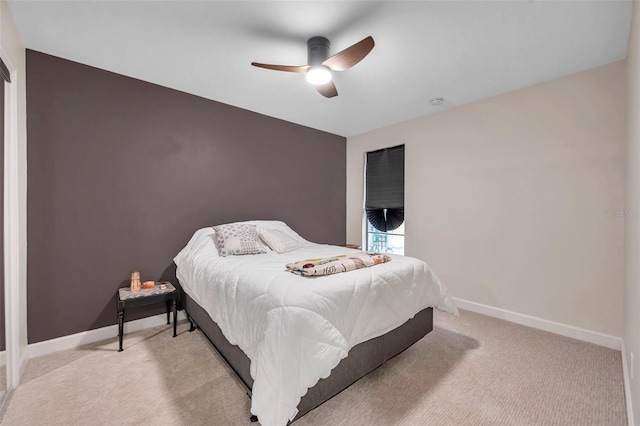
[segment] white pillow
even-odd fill
[[[174,261],[177,265],[184,260],[192,257],[197,253],[207,251],[207,256],[212,257],[218,257],[219,253],[215,243],[217,240],[213,226],[209,226],[200,229],[195,232],[192,237],[183,249],[174,257]],[[312,243],[303,238],[282,221],[270,220],[252,220],[252,221],[233,222],[232,224],[251,224],[256,225],[258,229],[265,228],[276,229],[298,242],[301,247]]]
[[[212,227],[205,227],[207,228],[202,228],[196,231],[186,245],[174,258],[174,262],[177,266],[181,261],[191,257],[197,252],[209,247],[213,249],[211,254],[216,257],[218,256],[217,249],[215,246],[215,232]]]
[[[219,256],[258,254],[263,254],[267,252],[265,248],[262,244],[256,230],[256,225],[243,223],[235,223],[231,224],[221,225],[214,227],[218,248]]]
[[[270,248],[278,253],[285,253],[300,248],[301,244],[297,241],[278,229],[259,228],[257,232],[260,237]]]
[[[262,229],[262,228],[279,230],[286,235],[299,242],[301,246],[309,245],[311,243],[292,230],[288,225],[281,221],[269,220],[255,220],[251,221],[243,222],[257,225],[258,229]]]

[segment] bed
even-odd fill
[[[249,221],[241,223],[259,229],[274,230],[295,241],[297,248],[280,254],[267,248],[266,253],[237,256],[220,256],[220,246],[215,242],[216,233],[212,227],[198,230],[183,250],[175,257],[176,275],[185,297],[185,309],[189,318],[194,321],[225,359],[249,390],[252,399],[251,412],[265,426],[281,426],[300,417],[408,347],[433,329],[433,307],[453,314],[457,311],[441,282],[424,262],[408,257],[391,255],[390,262],[366,268],[315,278],[301,277],[285,270],[285,264],[306,259],[332,256],[358,252],[342,247],[316,244],[306,241],[281,221]]]

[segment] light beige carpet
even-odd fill
[[[625,425],[626,420],[620,352],[461,310],[460,318],[436,312],[434,331],[412,347],[296,422],[298,426],[327,425]],[[187,333],[187,323],[180,323],[178,337],[172,339],[170,327],[159,327],[125,336],[125,351],[117,353],[117,338],[82,348],[57,353],[30,360],[20,387],[13,392],[2,414],[2,425],[249,425],[250,401],[234,375],[200,332]]]

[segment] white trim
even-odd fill
[[[87,344],[99,341],[118,337],[118,326],[114,325],[105,327],[65,336],[37,343],[29,344],[27,350],[29,359],[40,356],[64,350],[71,349]],[[125,340],[124,345],[126,350],[126,335],[129,333],[162,325],[168,326],[166,323],[166,314],[161,314],[154,316],[144,318],[137,320],[124,323],[124,336]],[[178,320],[186,319],[186,315],[181,310],[178,314]]]
[[[19,163],[18,118],[18,74],[14,63],[4,47],[0,45],[0,57],[8,68],[10,75],[11,83],[5,86],[6,91],[5,95],[4,140],[4,186],[3,190],[4,234],[4,258],[5,274],[4,278],[5,304],[5,329],[7,372],[7,386],[9,390],[18,386],[21,375],[19,302],[20,282],[19,200]]]
[[[17,368],[18,373],[20,378],[22,377],[25,371],[29,361],[28,347],[27,347],[20,357],[19,364]]]
[[[621,344],[622,364],[623,370],[624,388],[626,404],[626,408],[628,423],[629,426],[635,426],[634,420],[631,394],[630,383],[630,378],[628,365],[627,360],[627,355],[624,342],[624,339],[622,339]]]
[[[565,324],[555,322],[490,306],[457,298],[454,298],[456,305],[460,308],[515,323],[560,335],[591,343],[613,349],[621,350],[622,339],[621,338]]]

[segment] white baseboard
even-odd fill
[[[635,426],[633,412],[630,384],[629,366],[628,366],[626,348],[625,350],[624,338],[621,342],[622,365],[623,369],[624,388],[626,403],[626,407],[628,423],[629,426]]]
[[[29,344],[27,348],[28,358],[32,358],[63,350],[72,349],[87,344],[116,337],[118,336],[118,325],[114,325],[105,327],[36,343]],[[166,325],[166,314],[160,314],[158,315],[124,323],[124,332],[125,334],[141,330],[161,325]],[[186,319],[186,316],[182,310],[178,314],[178,320]]]
[[[29,356],[28,345],[23,352],[20,358],[18,369],[18,382],[14,384],[17,386],[20,382],[21,378],[22,378],[25,371],[28,363],[29,361]]]
[[[555,322],[498,308],[478,303],[456,298],[453,299],[459,308],[501,319],[511,322],[560,335],[591,343],[613,349],[621,350],[622,339],[621,338],[565,324]]]

